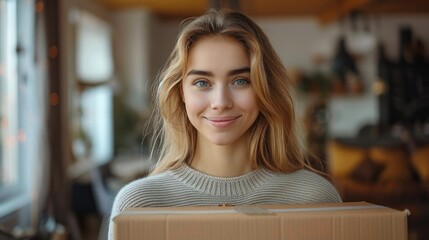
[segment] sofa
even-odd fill
[[[401,210],[408,209],[411,213],[408,219],[409,225],[409,239],[429,239],[429,231],[427,227],[429,223],[429,142],[422,141],[411,148],[410,144],[400,139],[388,137],[375,139],[367,138],[338,138],[328,140],[326,149],[328,170],[334,184],[342,197],[343,201],[365,201]]]

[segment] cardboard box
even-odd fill
[[[232,240],[271,240],[314,239],[321,240],[325,239],[334,240],[342,239],[351,240],[407,240],[407,220],[408,210],[400,211],[364,202],[350,202],[348,203],[314,204],[280,205],[258,205],[230,207],[181,207],[159,208],[135,208],[127,210],[114,218],[115,240]]]

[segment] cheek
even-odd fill
[[[236,101],[240,103],[241,108],[245,109],[248,111],[252,111],[259,112],[259,108],[257,102],[256,95],[252,92],[253,93],[249,93],[237,96]]]
[[[184,93],[183,100],[184,101],[188,117],[189,116],[191,116],[204,110],[206,106],[206,103],[203,97],[198,94],[194,93],[190,93],[185,91]]]

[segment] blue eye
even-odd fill
[[[204,80],[198,80],[192,84],[195,86],[201,88],[205,88],[210,87],[210,85],[208,81]]]
[[[238,79],[234,81],[233,84],[234,85],[241,86],[250,84],[250,81],[246,79]]]

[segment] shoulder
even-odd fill
[[[312,171],[310,171],[306,169],[301,169],[284,175],[288,175],[293,178],[298,179],[309,181],[321,181],[324,183],[329,181],[321,175]]]
[[[298,195],[302,196],[304,202],[341,202],[341,198],[332,183],[322,176],[314,172],[305,169],[301,169],[290,173],[282,174],[278,174],[278,176],[281,180],[280,181],[287,185],[288,189],[292,189]]]
[[[169,171],[156,175],[147,177],[130,182],[120,189],[115,198],[112,210],[112,216],[116,215],[125,210],[129,208],[138,207],[144,207],[151,206],[151,203],[154,196],[160,192],[160,188],[162,190],[170,178],[170,173]]]

